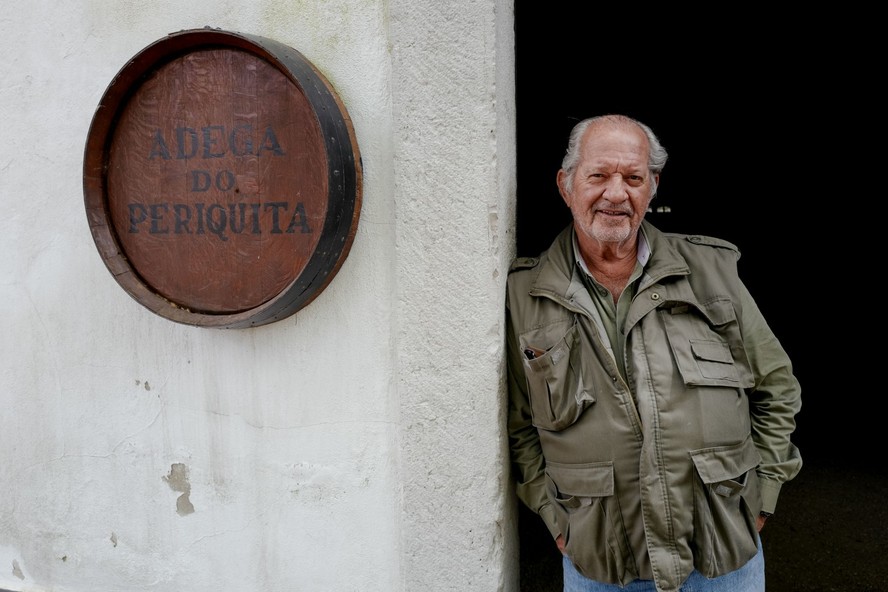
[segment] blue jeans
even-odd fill
[[[694,570],[680,588],[680,592],[764,592],[765,586],[764,558],[761,540],[758,540],[758,553],[742,567],[734,571],[712,579],[706,578],[699,572]],[[636,580],[623,587],[617,585],[601,583],[589,579],[579,573],[569,559],[565,555],[563,559],[564,581],[563,592],[656,592],[653,580]]]

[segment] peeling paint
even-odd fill
[[[117,534],[112,531],[110,538],[113,547],[116,547],[118,543]]]
[[[19,565],[17,560],[13,560],[12,565],[12,574],[16,577],[22,580],[26,579]]]
[[[177,499],[176,505],[178,514],[184,516],[193,513],[195,510],[189,499],[191,488],[189,480],[188,481],[189,473],[187,466],[182,463],[172,463],[169,474],[163,477],[163,480],[167,482],[172,490],[183,493]]]

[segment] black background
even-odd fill
[[[804,395],[795,439],[805,463],[799,478],[784,487],[777,513],[763,532],[770,590],[888,590],[888,583],[866,587],[870,574],[888,575],[888,534],[879,533],[875,542],[864,537],[875,520],[885,515],[867,496],[888,501],[881,385],[869,352],[880,349],[869,310],[867,296],[880,288],[874,248],[878,239],[885,152],[870,99],[872,78],[859,62],[850,65],[829,36],[795,31],[789,42],[786,22],[751,19],[678,32],[651,15],[606,14],[583,6],[556,14],[548,3],[516,3],[517,167],[517,246],[519,256],[536,256],[571,219],[554,183],[572,126],[583,118],[604,113],[625,113],[650,125],[670,154],[649,219],[662,230],[713,235],[733,242],[741,249],[740,273],[791,358]],[[521,508],[522,590],[560,590],[560,569],[547,532]],[[834,518],[817,512],[850,511],[827,533],[822,528]],[[831,585],[829,572],[842,581]]]

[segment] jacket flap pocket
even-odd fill
[[[718,298],[707,302],[698,304],[699,310],[709,321],[711,325],[716,326],[724,325],[736,320],[736,315],[730,299],[724,298]]]
[[[761,457],[752,440],[749,436],[745,441],[736,445],[703,449],[690,453],[698,473],[704,483],[711,484],[737,478],[758,466],[761,461]]]
[[[731,354],[730,349],[726,343],[719,341],[715,341],[691,339],[690,344],[693,352],[696,358],[701,360],[731,364],[733,363],[733,358]]]
[[[546,467],[546,472],[556,487],[558,492],[563,496],[596,497],[610,496],[614,494],[613,461],[608,462],[571,464],[547,462]]]
[[[574,425],[586,408],[596,402],[592,392],[584,383],[582,372],[578,368],[582,351],[579,342],[579,330],[576,321],[560,335],[560,339],[555,340],[553,334],[555,330],[564,330],[564,323],[554,323],[546,327],[546,332],[535,331],[519,336],[519,344],[524,354],[523,363],[525,368],[533,425],[541,429],[551,431],[560,431]]]
[[[685,314],[677,314],[673,312],[677,307],[661,310],[660,315],[675,363],[686,385],[693,386],[744,388],[752,386],[753,382],[739,333],[739,325],[736,321],[721,325],[715,322],[733,317],[733,309],[715,305],[721,301],[712,302],[709,309],[689,309]],[[710,316],[713,310],[719,310],[721,314]]]

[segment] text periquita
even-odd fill
[[[143,232],[153,235],[196,235],[213,234],[225,242],[231,234],[277,234],[312,233],[303,202],[292,204],[286,201],[239,202],[224,204],[200,202],[168,201],[157,203],[129,202],[128,207],[129,218],[128,232],[132,234]],[[147,160],[211,160],[230,156],[283,157],[285,153],[272,126],[267,126],[258,138],[252,126],[245,124],[228,128],[222,125],[208,125],[197,129],[185,126],[176,127],[168,139],[161,129],[155,129],[147,156]],[[204,168],[196,168],[187,171],[186,185],[190,193],[205,193],[212,189],[225,193],[237,193],[236,174],[229,169],[211,170]]]

